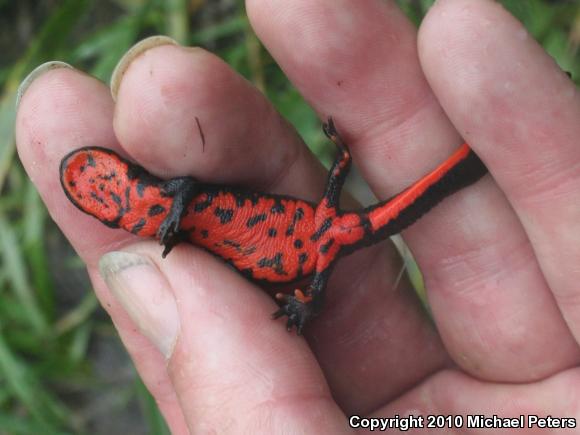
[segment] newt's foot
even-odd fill
[[[326,136],[334,143],[342,154],[338,159],[347,159],[350,163],[351,156],[350,158],[349,148],[343,140],[337,130],[332,117],[329,117],[326,123],[323,124],[323,131]]]
[[[157,236],[161,244],[165,245],[178,233],[181,219],[180,220],[180,216],[174,213],[170,213],[166,218],[160,225],[157,232]]]
[[[301,335],[303,328],[316,314],[312,302],[312,297],[304,295],[303,291],[296,289],[293,295],[278,293],[275,298],[283,303],[279,310],[273,313],[272,317],[275,319],[284,316],[288,317],[286,326],[288,331],[291,331],[292,327],[296,325],[297,334]]]
[[[334,142],[335,138],[339,136],[332,117],[328,117],[327,122],[323,124],[322,128],[325,135]]]
[[[195,179],[191,177],[177,177],[161,183],[161,191],[163,196],[174,197],[169,212],[161,224],[157,232],[157,237],[160,241],[160,244],[164,245],[165,249],[162,255],[164,259],[174,246],[184,240],[184,233],[180,230],[181,220],[188,206],[191,202],[196,194],[198,185]]]
[[[160,244],[166,246],[161,257],[165,258],[173,248],[183,240],[183,236],[180,230],[181,216],[175,213],[170,213],[161,224],[157,232],[157,236],[160,242]]]

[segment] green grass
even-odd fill
[[[137,40],[150,34],[166,34],[185,44],[201,45],[215,51],[233,67],[263,90],[319,155],[326,153],[318,121],[314,113],[290,85],[258,42],[251,30],[240,3],[228,13],[215,19],[202,19],[203,12],[211,7],[210,2],[177,0],[117,0],[110,3],[93,0],[65,0],[57,2],[39,2],[41,13],[30,11],[33,31],[28,35],[24,50],[10,59],[4,58],[0,71],[0,187],[2,194],[0,201],[0,358],[0,434],[67,433],[95,433],[95,420],[107,418],[112,420],[129,412],[124,409],[131,405],[137,409],[136,420],[142,422],[141,429],[153,434],[165,434],[167,430],[151,398],[124,356],[115,366],[102,368],[103,353],[94,349],[105,346],[120,348],[109,320],[100,309],[87,283],[82,264],[73,254],[50,219],[34,188],[24,173],[15,154],[14,135],[14,100],[17,87],[24,76],[37,65],[52,58],[64,60],[106,81],[119,58]],[[580,41],[580,8],[576,2],[536,0],[504,0],[505,4],[527,27],[564,69],[580,78],[580,63],[577,52]],[[432,0],[399,0],[400,4],[413,21],[418,23]],[[16,2],[0,1],[0,15],[13,16],[15,33],[19,17]],[[420,273],[414,272],[414,278],[420,287]],[[102,397],[115,399],[96,403]],[[11,40],[5,38],[3,43],[8,46]],[[119,378],[119,372],[127,373]]]

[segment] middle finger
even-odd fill
[[[294,83],[320,114],[333,114],[346,131],[355,160],[378,197],[387,198],[421,176],[444,159],[461,140],[428,87],[418,61],[415,30],[393,3],[376,0],[357,3],[346,0],[297,0],[290,4],[282,0],[272,0],[268,2],[248,1],[248,9],[257,32]],[[455,361],[468,371],[480,377],[509,381],[520,381],[536,379],[568,365],[575,351],[552,339],[552,334],[540,335],[532,342],[525,331],[541,328],[561,332],[563,324],[558,316],[544,316],[546,310],[557,313],[537,264],[529,261],[533,254],[523,229],[506,200],[491,180],[487,178],[447,200],[405,233],[405,237],[421,265],[433,304],[435,318],[443,338]]]

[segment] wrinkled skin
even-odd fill
[[[34,81],[22,99],[17,118],[18,154],[56,221],[86,263],[100,301],[111,316],[146,385],[154,395],[173,432],[260,433],[350,433],[345,415],[446,414],[535,414],[568,417],[579,416],[580,267],[580,96],[574,85],[513,17],[491,0],[441,0],[430,10],[418,33],[392,2],[335,0],[247,0],[249,19],[257,34],[297,88],[322,117],[334,116],[361,172],[378,197],[384,200],[446,158],[464,137],[493,174],[453,196],[403,234],[424,273],[435,327],[421,308],[407,281],[396,282],[401,265],[389,241],[360,252],[342,261],[330,280],[327,310],[309,328],[304,341],[267,318],[276,306],[259,289],[206,253],[191,246],[180,246],[164,261],[159,246],[104,227],[69,204],[58,184],[58,162],[71,149],[92,144],[120,150],[158,176],[190,175],[209,182],[238,184],[317,201],[324,185],[325,171],[290,127],[257,90],[211,53],[168,45],[153,48],[133,61],[121,81],[115,103],[107,86],[75,70],[59,69],[47,72]],[[141,332],[99,276],[97,262],[103,254],[114,249],[141,253],[155,263],[175,298],[180,324],[179,336],[168,361]],[[202,123],[206,143],[202,148],[195,116]]]

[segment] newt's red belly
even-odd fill
[[[310,238],[314,231],[314,210],[312,205],[307,202],[263,194],[249,194],[245,192],[227,191],[217,189],[205,192],[197,196],[191,204],[181,223],[181,228],[187,232],[192,243],[203,247],[231,263],[241,272],[252,279],[280,283],[289,282],[314,272],[317,256],[315,244]]]
[[[271,195],[200,184],[200,193],[194,198],[181,222],[180,228],[186,232],[190,241],[225,259],[249,278],[277,283],[289,282],[313,272],[318,252],[310,237],[314,231],[314,214],[313,205],[305,201]],[[142,237],[155,237],[160,226],[167,216],[173,199],[163,194],[160,186],[164,183],[109,150],[91,147],[75,151],[64,158],[61,164],[61,183],[68,197],[77,207],[113,228],[122,228]]]

